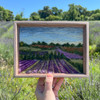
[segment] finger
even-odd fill
[[[57,82],[57,78],[54,78],[52,87],[54,88]]]
[[[58,92],[64,80],[64,78],[60,78],[56,85],[54,89],[55,92]]]
[[[44,91],[44,86],[38,86],[36,89],[36,91],[40,92],[40,93]]]
[[[43,91],[37,87],[36,86],[35,94],[37,97],[41,95],[42,95]]]
[[[53,75],[51,74],[47,74],[45,84],[45,91],[52,90],[53,77]]]
[[[44,84],[44,82],[45,78],[39,78],[38,83],[37,85],[40,86]]]
[[[44,90],[44,82],[45,78],[39,78],[37,85],[36,91],[37,90],[41,92]]]

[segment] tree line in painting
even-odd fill
[[[83,7],[80,5],[70,4],[68,5],[69,7],[68,11],[64,11],[61,9],[56,8],[58,7],[54,7],[50,8],[49,6],[44,6],[42,10],[38,10],[38,12],[34,12],[34,11],[31,13],[29,18],[24,18],[23,15],[24,15],[23,12],[20,13],[15,16],[14,16],[12,11],[9,10],[4,8],[1,6],[0,7],[0,21],[6,21],[21,20],[19,21],[26,20],[33,20],[31,21],[37,20],[44,21],[44,20],[48,21],[51,20],[49,21],[56,20],[68,20],[73,21],[73,20],[77,21],[81,21],[82,19],[82,21],[87,20],[100,20],[100,9],[92,10],[91,11],[87,10],[88,9]]]
[[[49,43],[43,42],[45,41],[39,42],[41,41],[35,42],[30,43],[32,44],[28,44],[22,41],[18,43],[20,44],[18,45],[22,46],[26,46],[39,45],[43,45],[56,46],[61,46],[74,47],[82,47],[84,45],[80,43],[79,43],[75,45],[76,44],[71,43],[71,44],[67,42],[67,43],[62,44],[58,43],[52,43],[54,42]]]

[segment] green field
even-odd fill
[[[40,51],[40,52],[44,51],[48,51],[50,53],[56,51],[54,50],[43,50],[40,48],[28,47],[20,47],[19,50],[29,51],[27,50],[34,51]]]
[[[71,61],[75,63],[78,63],[83,64],[83,60],[78,60],[72,59]]]
[[[38,78],[14,78],[13,72],[14,72],[13,66],[14,68],[13,57],[13,26],[9,26],[5,31],[3,29],[1,33],[0,34],[0,100],[36,100],[35,91]],[[100,47],[98,47],[100,44],[100,31],[99,26],[100,28],[100,22],[90,22],[90,55],[89,70],[89,77],[87,78],[65,78],[64,82],[60,89],[59,94],[59,99],[62,100],[100,100],[100,52],[98,48]],[[0,22],[0,27],[4,25],[1,24],[4,22]],[[95,48],[93,48],[94,46],[95,44]],[[78,62],[76,61],[74,60],[74,62]],[[34,49],[36,48],[31,48]],[[98,30],[97,28],[98,26]],[[95,35],[95,39],[94,37]],[[6,24],[5,25],[6,27]],[[80,62],[81,64],[81,61]]]

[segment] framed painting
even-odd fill
[[[52,73],[54,77],[88,77],[89,73],[89,23],[87,22],[64,21],[63,21],[15,21],[14,24],[15,33],[14,34],[14,76],[17,77],[45,77],[47,73]]]

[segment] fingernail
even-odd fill
[[[51,74],[47,74],[47,77],[53,77],[53,75]]]

